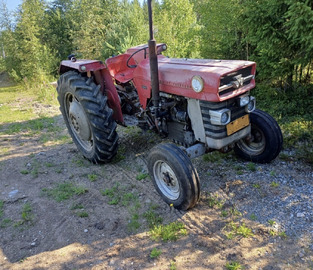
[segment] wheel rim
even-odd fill
[[[159,160],[157,161],[156,161],[153,168],[154,178],[157,185],[162,194],[171,200],[176,200],[179,198],[180,192],[180,187],[179,183],[175,174],[171,168],[166,162]]]
[[[251,127],[251,137],[248,139],[243,139],[238,143],[238,147],[243,151],[245,152],[251,156],[255,156],[261,154],[264,150],[266,145],[266,141],[265,136],[262,130],[257,127],[253,125]]]
[[[88,119],[82,106],[78,99],[72,94],[68,93],[65,97],[65,102],[67,118],[72,132],[76,139],[80,145],[84,150],[88,151],[92,150],[93,146],[93,137]]]

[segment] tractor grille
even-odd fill
[[[212,138],[217,139],[221,139],[227,137],[227,135],[226,126],[222,126],[214,125],[211,124],[209,110],[219,110],[224,109],[226,108],[231,110],[231,121],[233,121],[240,117],[244,116],[246,114],[245,109],[244,107],[239,107],[237,104],[236,99],[232,99],[226,101],[217,103],[204,101],[200,101],[200,105],[203,121],[206,136]]]
[[[236,81],[235,77],[237,77],[241,75],[242,80],[242,84],[240,87],[244,86],[249,84],[254,77],[252,74],[252,66],[250,66],[239,70],[235,72],[230,73],[226,75],[220,79],[219,94],[221,96],[222,96],[239,88],[234,87],[233,82]]]

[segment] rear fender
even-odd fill
[[[59,73],[62,74],[68,71],[72,70],[76,70],[81,73],[86,73],[88,77],[94,76],[96,84],[101,85],[101,92],[106,95],[107,95],[109,107],[113,110],[113,118],[118,122],[123,124],[123,117],[118,94],[113,82],[112,78],[105,64],[102,63],[102,61],[94,60],[79,60],[75,61],[65,60],[62,61],[59,69]]]

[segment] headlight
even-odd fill
[[[244,97],[240,97],[239,100],[239,106],[242,107],[246,106],[250,101],[250,96],[242,96]]]
[[[246,105],[245,110],[248,114],[249,113],[255,110],[256,105],[256,101],[254,97],[250,97],[250,100],[248,104]]]
[[[229,123],[231,119],[231,111],[228,109],[223,109],[218,111],[212,110],[209,111],[209,112],[211,124],[216,125],[225,125]]]
[[[193,90],[198,93],[202,91],[203,90],[204,82],[203,84],[203,79],[199,76],[195,76],[192,78],[192,82],[191,82]]]

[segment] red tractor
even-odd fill
[[[129,118],[143,129],[150,129],[173,140],[177,144],[159,144],[150,151],[148,158],[148,169],[155,187],[163,199],[176,208],[186,210],[194,206],[199,199],[200,187],[198,174],[189,159],[214,150],[225,152],[233,149],[239,157],[255,162],[266,163],[275,159],[281,150],[283,140],[280,128],[275,120],[267,113],[255,108],[255,98],[249,94],[255,86],[256,63],[250,61],[182,59],[167,58],[162,54],[166,49],[166,44],[156,44],[153,37],[152,24],[151,1],[148,1],[150,28],[150,37],[149,44],[130,48],[123,54],[108,59],[104,62],[91,60],[77,60],[73,57],[61,63],[57,90],[60,108],[69,132],[79,151],[89,160],[95,163],[110,162],[116,154],[118,146],[117,123],[127,127]]]

